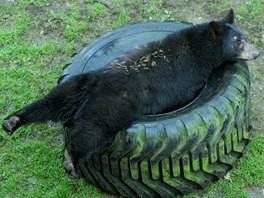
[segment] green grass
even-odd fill
[[[93,0],[73,1],[55,1],[47,0],[43,1],[23,0],[19,1],[2,1],[0,11],[0,120],[12,112],[46,94],[50,89],[56,85],[57,79],[64,64],[69,58],[72,53],[86,43],[91,41],[106,32],[125,25],[141,21],[158,20],[169,20],[199,22],[218,18],[231,7],[235,8],[237,19],[236,24],[260,50],[264,50],[263,30],[264,22],[263,10],[264,6],[262,0],[246,1],[236,1],[236,5],[230,1],[165,1],[113,0],[110,7]],[[62,133],[63,127],[49,123],[44,125],[32,125],[20,128],[12,137],[6,137],[1,130],[0,137],[0,197],[101,197],[106,195],[96,188],[82,180],[74,181],[70,180],[63,171],[61,160],[63,148]],[[204,190],[185,197],[247,197],[247,189],[253,186],[264,188],[264,132],[264,118],[263,99],[264,81],[263,56],[258,59],[249,63],[252,76],[252,120],[254,137],[245,156],[240,161],[237,167],[229,172],[227,176]]]

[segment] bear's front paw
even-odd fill
[[[7,135],[11,136],[15,130],[19,127],[20,120],[19,117],[15,116],[11,116],[9,117],[8,117],[3,121],[2,126]]]

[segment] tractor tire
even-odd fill
[[[250,122],[249,118],[250,104],[250,77],[248,68],[245,62],[225,63],[214,71],[205,86],[200,93],[191,103],[177,110],[157,115],[150,115],[134,122],[131,127],[118,133],[113,144],[106,149],[94,154],[92,158],[79,162],[78,168],[83,177],[89,182],[109,193],[126,196],[159,197],[171,197],[190,193],[197,189],[204,188],[225,175],[238,161],[246,149],[250,139]],[[190,24],[169,22],[151,22],[131,25],[106,34],[83,48],[80,52],[75,53],[64,69],[59,79],[59,83],[66,81],[68,78],[81,73],[94,71],[103,67],[108,63],[123,54],[132,50],[136,47],[164,37],[172,32],[187,28]],[[72,131],[71,127],[65,127],[66,135],[66,141]]]

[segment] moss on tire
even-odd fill
[[[250,80],[249,72],[245,62],[227,63],[214,71],[203,90],[195,100],[181,109],[166,113],[157,115],[146,116],[142,119],[133,123],[131,127],[118,133],[113,144],[106,149],[93,155],[92,160],[86,160],[79,162],[78,167],[84,179],[110,193],[128,196],[159,197],[171,197],[177,195],[187,194],[197,189],[204,188],[221,177],[236,164],[246,148],[250,138],[250,125],[249,121],[250,101],[249,102]],[[95,55],[101,51],[108,52],[105,60],[110,62],[114,56],[106,46],[113,40],[118,44],[120,39],[127,36],[137,37],[143,32],[150,34],[163,32],[161,38],[172,31],[176,31],[186,27],[186,24],[178,24],[170,22],[162,23],[153,22],[125,27],[105,35],[86,47],[72,58],[71,63],[67,65],[62,74],[60,81],[64,81],[68,77],[84,72],[89,72],[89,58],[100,59]],[[121,50],[116,55],[129,49],[124,48],[126,41],[122,41]],[[69,126],[66,130],[66,135],[72,132]],[[140,39],[133,45],[142,44],[142,40]]]

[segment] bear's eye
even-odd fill
[[[243,40],[242,39],[238,39],[238,41],[237,41],[240,48],[243,47]]]
[[[235,35],[234,39],[236,40],[237,44],[240,48],[243,47],[243,39],[240,37],[236,37]]]

